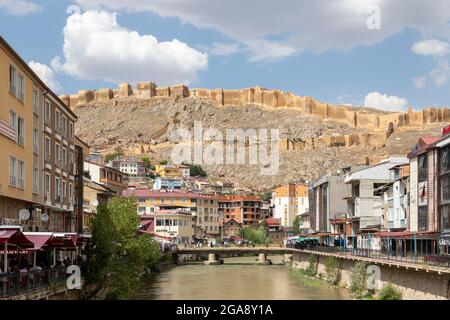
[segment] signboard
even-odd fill
[[[1,134],[15,141],[16,139],[16,133],[13,127],[9,125],[10,124],[2,120],[0,120],[0,134]]]
[[[443,136],[445,136],[449,134],[450,134],[450,125],[442,129]]]

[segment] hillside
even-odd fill
[[[294,150],[287,150],[282,146],[280,150],[280,165],[279,174],[272,176],[260,176],[260,166],[248,165],[203,165],[211,180],[231,181],[240,187],[250,188],[256,190],[265,190],[279,184],[289,182],[297,182],[314,179],[347,165],[362,163],[369,157],[373,161],[377,161],[379,157],[389,154],[404,154],[411,150],[420,135],[439,135],[440,130],[444,124],[438,123],[412,127],[402,127],[395,131],[383,145],[366,145],[362,144],[348,146],[323,144],[320,139],[337,136],[373,134],[372,129],[354,128],[345,123],[321,118],[315,115],[305,114],[298,109],[288,108],[273,108],[255,105],[219,107],[213,103],[194,97],[183,98],[155,97],[146,99],[130,97],[101,102],[92,102],[80,105],[75,110],[79,118],[76,128],[77,135],[94,149],[103,153],[111,152],[115,147],[120,146],[129,154],[147,155],[156,162],[162,159],[170,159],[172,147],[178,143],[174,137],[175,130],[181,128],[192,130],[195,121],[201,121],[203,129],[216,128],[225,134],[225,129],[242,129],[255,128],[280,129],[284,138],[301,145]]]

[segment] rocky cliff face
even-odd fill
[[[418,125],[410,125],[388,130],[382,130],[368,126],[356,127],[346,122],[306,113],[301,108],[277,107],[247,103],[243,105],[221,105],[200,97],[184,97],[180,95],[175,97],[160,97],[138,96],[121,97],[78,103],[75,111],[79,117],[77,124],[77,135],[94,149],[106,153],[120,145],[128,154],[143,156],[147,155],[156,162],[162,159],[170,159],[172,148],[180,143],[175,134],[178,129],[192,130],[196,121],[201,121],[203,129],[217,128],[225,135],[226,129],[279,129],[281,133],[280,152],[280,166],[278,174],[273,176],[260,175],[260,165],[203,165],[211,180],[234,181],[238,186],[259,190],[265,190],[281,183],[298,182],[314,179],[347,165],[364,163],[367,156],[374,163],[382,156],[392,154],[404,154],[410,151],[421,135],[439,135],[441,128],[446,124],[438,122]],[[247,150],[259,141],[247,141]]]

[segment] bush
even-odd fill
[[[334,257],[330,256],[326,258],[325,263],[325,267],[327,279],[328,282],[333,285],[337,285],[339,281],[340,275],[339,263],[337,259]]]
[[[367,264],[363,262],[357,262],[351,270],[350,275],[350,290],[352,294],[358,298],[364,297],[367,293],[366,276]]]
[[[306,274],[312,277],[316,276],[317,272],[317,259],[318,259],[317,255],[313,254],[311,254],[309,260],[309,265],[307,269],[305,271]]]
[[[381,300],[402,300],[403,296],[401,291],[393,285],[389,283],[390,284],[385,284],[380,290],[378,294],[378,299]]]

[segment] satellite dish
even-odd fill
[[[20,220],[28,220],[30,218],[30,214],[29,210],[25,209],[21,209],[19,212],[19,216]]]
[[[95,207],[96,207],[100,204],[99,203],[97,199],[93,199],[91,202],[91,204]]]
[[[41,221],[46,222],[50,219],[49,218],[48,214],[44,213],[42,213],[40,219],[41,217]]]

